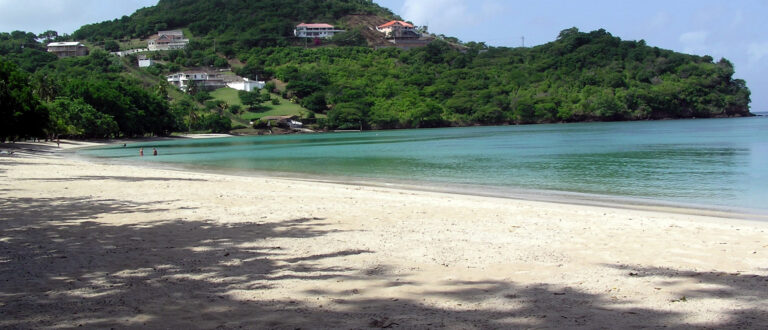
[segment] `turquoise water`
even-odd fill
[[[748,118],[566,124],[428,129],[297,135],[236,137],[207,139],[179,139],[130,145],[127,149],[119,145],[78,151],[84,155],[111,159],[127,163],[164,163],[217,171],[244,173],[272,173],[276,175],[402,183],[492,191],[496,194],[507,192],[541,194],[565,192],[567,194],[628,199],[731,210],[746,209],[768,214],[768,117]],[[151,147],[158,147],[159,157],[151,156]],[[138,157],[138,147],[145,147],[145,157]]]

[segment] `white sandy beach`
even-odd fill
[[[154,168],[93,163],[61,156],[54,144],[37,143],[0,156],[0,328],[138,327],[159,328],[521,328],[600,328],[651,327],[768,328],[768,222],[626,209],[563,204],[279,179],[186,172]],[[63,149],[82,145],[62,140]]]

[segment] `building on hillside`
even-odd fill
[[[184,39],[183,31],[179,30],[171,30],[167,31],[158,31],[158,34],[154,36],[148,40],[148,49],[151,51],[185,49],[188,43],[189,43],[189,39]]]
[[[144,49],[132,49],[123,51],[111,52],[110,53],[110,54],[121,57],[128,55],[133,54],[144,52],[148,52],[150,50],[146,48],[142,48]]]
[[[84,56],[88,54],[88,50],[86,46],[81,43],[77,42],[52,42],[47,45],[47,51],[52,53],[56,55],[60,58],[69,57],[80,56]]]
[[[148,58],[144,55],[139,55],[138,60],[138,66],[141,67],[149,67],[155,64],[155,61],[152,59]]]
[[[283,127],[293,129],[300,129],[303,127],[303,123],[298,121],[294,120],[295,117],[287,116],[266,116],[259,119],[267,122],[269,127]]]
[[[294,36],[301,38],[329,38],[334,36],[335,34],[345,32],[345,30],[338,30],[332,25],[324,23],[302,23],[297,25],[294,31]]]
[[[422,35],[413,24],[402,21],[393,20],[382,25],[377,26],[377,30],[385,34],[385,37],[391,45],[383,46],[380,45],[375,48],[395,47],[405,50],[422,47],[423,47],[430,43],[433,39],[431,36],[422,36]],[[427,27],[421,27],[421,29],[425,31]]]
[[[400,38],[411,38],[416,39],[421,37],[421,35],[416,29],[413,24],[407,22],[394,20],[389,22],[382,25],[377,26],[377,30],[385,34],[385,37],[389,39]]]
[[[259,81],[251,80],[247,78],[243,78],[237,77],[237,80],[225,82],[227,86],[234,89],[239,90],[250,92],[256,89],[263,89],[266,84],[264,81]]]
[[[181,72],[166,76],[169,83],[186,92],[189,91],[190,86],[194,85],[201,90],[212,90],[226,86],[227,84],[221,74],[202,72]]]

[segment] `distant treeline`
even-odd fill
[[[0,33],[0,60],[3,80],[0,84],[1,138],[45,134],[96,137],[169,133],[190,128],[224,130],[223,112],[197,114],[203,101],[186,96],[171,100],[162,75],[194,67],[227,67],[234,58],[245,64],[233,70],[241,76],[263,79],[275,78],[287,83],[282,95],[313,111],[327,114],[327,118],[317,118],[320,126],[331,129],[359,128],[374,129],[502,124],[660,119],[672,118],[749,116],[750,92],[743,80],[733,79],[734,67],[728,60],[682,54],[646,45],[644,41],[624,41],[601,29],[586,33],[573,28],[562,31],[553,42],[531,48],[496,48],[472,41],[459,46],[439,39],[422,48],[405,51],[393,48],[377,49],[353,46],[364,43],[356,27],[346,27],[351,33],[336,39],[333,46],[316,48],[293,47],[292,30],[298,21],[343,24],[343,17],[352,14],[369,14],[391,19],[397,16],[368,0],[268,0],[254,1],[206,0],[162,0],[155,6],[141,9],[129,17],[84,26],[71,36],[59,36],[54,30],[38,35],[22,32]],[[125,69],[133,64],[93,47],[87,57],[59,59],[45,51],[44,43],[50,40],[86,40],[116,48],[115,39],[145,38],[159,30],[183,28],[194,35],[188,49],[150,54],[164,63],[154,68],[142,70]]]
[[[300,99],[302,105],[313,111],[328,113],[327,127],[335,128],[365,127],[374,129],[473,125],[478,124],[518,124],[558,122],[636,120],[670,118],[749,116],[750,93],[743,80],[733,79],[734,66],[724,58],[714,62],[710,56],[693,56],[647,46],[644,41],[623,41],[602,30],[584,33],[572,28],[561,32],[556,41],[532,48],[494,48],[476,43],[467,43],[468,50],[461,52],[440,41],[435,41],[424,48],[407,51],[345,47],[312,49],[294,48],[255,48],[239,58],[248,64],[241,71],[272,75],[287,82],[290,95]]]

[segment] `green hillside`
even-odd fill
[[[186,28],[199,40],[217,39],[223,54],[234,54],[254,47],[277,46],[285,46],[290,44],[293,29],[297,23],[319,21],[342,25],[341,18],[350,15],[376,15],[393,18],[393,13],[369,0],[204,0],[160,0],[156,6],[140,9],[132,15],[109,21],[86,25],[74,32],[72,38],[79,40],[98,41],[120,39],[145,38],[160,30]]]
[[[532,48],[489,47],[482,43],[469,42],[457,47],[453,38],[437,39],[425,47],[406,51],[394,48],[357,47],[362,31],[370,40],[370,24],[398,17],[368,0],[161,0],[157,5],[111,21],[85,25],[71,36],[59,36],[54,32],[39,36],[19,31],[0,33],[0,55],[6,74],[26,77],[12,85],[3,84],[1,94],[3,120],[24,122],[24,112],[50,112],[50,122],[40,122],[35,134],[60,134],[85,137],[162,134],[183,130],[225,131],[259,116],[316,112],[320,129],[366,128],[371,129],[590,121],[635,120],[674,118],[749,116],[750,91],[743,80],[733,79],[734,69],[729,60],[678,53],[646,45],[644,41],[624,41],[603,30],[581,32],[574,28],[562,31],[552,42]],[[228,68],[231,63],[236,74],[262,80],[279,79],[280,95],[271,96],[280,103],[276,106],[269,99],[254,107],[239,112],[237,96],[227,92],[185,94],[165,84],[164,74],[201,68]],[[191,41],[186,49],[148,53],[161,64],[148,69],[135,68],[135,57],[119,59],[101,50],[142,45],[142,40],[162,29],[183,29]],[[348,30],[350,35],[324,42],[320,47],[308,48],[291,34],[296,22],[328,22]],[[59,59],[45,51],[46,41],[80,40],[91,46],[90,56]],[[24,130],[7,136],[29,136],[33,130]],[[97,128],[95,123],[103,123],[108,129]]]
[[[635,120],[673,118],[747,116],[750,93],[743,80],[733,79],[734,67],[725,58],[715,62],[711,57],[688,55],[648,46],[642,41],[623,41],[602,30],[586,33],[571,28],[562,32],[554,42],[531,48],[495,48],[469,42],[467,52],[460,52],[437,40],[424,48],[407,51],[392,49],[377,50],[347,47],[311,49],[297,48],[255,48],[240,57],[249,64],[263,68],[287,83],[287,91],[309,109],[318,112],[328,112],[329,128],[353,127],[362,121],[367,128],[401,128],[513,123],[517,124],[583,121]]]
[[[237,117],[247,121],[257,119],[266,116],[293,116],[304,117],[308,115],[310,111],[293,102],[285,99],[281,99],[279,95],[275,94],[269,96],[279,104],[273,104],[270,102],[265,102],[260,105],[259,109],[252,111],[243,110]],[[231,88],[225,87],[213,91],[209,94],[214,100],[228,104],[229,106],[236,105],[245,107],[238,95],[239,91]]]

